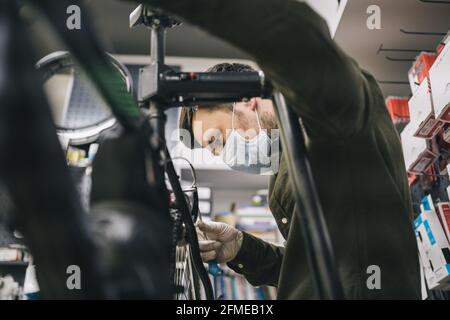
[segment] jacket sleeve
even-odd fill
[[[284,255],[284,248],[266,242],[244,232],[243,242],[240,251],[234,260],[228,263],[228,266],[239,274],[243,274],[248,281],[254,286],[266,285],[277,286],[281,267],[281,263]]]
[[[278,89],[282,91],[291,107],[303,121],[310,140],[324,140],[341,141],[354,135],[365,125],[368,113],[365,109],[365,98],[364,79],[361,70],[353,60],[347,57],[331,38],[328,27],[324,19],[305,3],[294,0],[217,0],[146,0],[140,1],[162,9],[186,21],[202,28],[206,31],[227,41],[251,55]]]

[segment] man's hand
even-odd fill
[[[199,221],[197,225],[198,231],[199,244],[201,256],[204,262],[215,260],[219,263],[225,263],[234,259],[238,253],[241,247],[243,238],[243,233],[227,224],[219,222],[205,222]]]

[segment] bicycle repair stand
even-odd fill
[[[164,172],[164,163],[179,206],[183,214],[188,236],[194,251],[198,253],[198,246],[196,232],[189,214],[189,210],[172,163],[164,139],[165,110],[172,107],[193,107],[199,104],[206,105],[240,101],[254,97],[270,98],[274,100],[282,141],[297,207],[296,213],[299,219],[304,237],[309,265],[318,299],[344,299],[343,291],[336,265],[327,228],[307,155],[304,135],[297,116],[289,109],[281,92],[274,91],[262,72],[236,73],[196,73],[176,72],[164,64],[165,44],[165,30],[180,24],[177,21],[158,11],[139,5],[130,16],[130,28],[142,24],[151,29],[151,64],[140,70],[138,99],[140,103],[148,109],[150,122],[153,131],[152,145],[164,161],[159,168],[155,168],[155,172]],[[205,270],[198,255],[194,255],[193,260],[202,281],[209,297],[213,297],[211,286]]]

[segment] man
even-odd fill
[[[330,37],[327,25],[307,4],[295,1],[265,0],[263,4],[258,0],[163,0],[147,0],[146,3],[162,8],[226,40],[250,54],[275,85],[285,96],[290,106],[302,120],[307,137],[307,150],[327,224],[346,298],[355,299],[420,299],[420,279],[417,249],[412,227],[412,208],[399,138],[386,110],[383,96],[374,78],[343,53]],[[215,259],[220,262],[228,262],[229,266],[246,277],[254,285],[268,284],[278,286],[278,299],[316,299],[305,253],[305,247],[295,209],[293,195],[282,150],[279,170],[271,179],[269,190],[270,208],[286,241],[285,248],[275,246],[223,224],[199,224],[210,240],[201,244],[204,260]],[[180,125],[193,133],[196,142],[203,146],[210,144],[203,132],[192,132],[192,121],[201,121],[204,128],[231,129],[232,122],[242,129],[254,129],[255,135],[245,140],[251,141],[263,129],[273,127],[273,113],[268,101],[253,99],[248,102],[214,108],[208,111],[200,105],[189,117],[184,109]],[[373,266],[380,271],[379,285],[369,279]],[[226,151],[228,136],[225,129],[223,137]],[[260,118],[259,125],[256,121],[257,113]]]

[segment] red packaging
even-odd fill
[[[418,177],[417,175],[413,174],[408,172],[407,174],[408,178],[408,182],[409,186],[411,186],[417,181]]]
[[[447,144],[446,147],[450,147],[450,127],[447,123],[447,125],[443,127],[442,133],[442,137],[443,141]]]
[[[439,203],[438,204],[438,208],[440,221],[442,225],[448,239],[450,240],[450,203],[448,202],[441,202]]]
[[[421,138],[427,139],[431,139],[441,130],[443,123],[435,118],[432,99],[430,86],[430,82],[427,77],[416,90],[412,96],[409,100],[408,105],[409,103],[410,119],[411,123],[419,123],[418,127],[414,135]]]
[[[435,148],[432,140],[428,140],[414,136],[417,129],[417,123],[410,122],[404,129],[401,133],[401,140],[405,164],[405,166],[408,172],[414,174],[422,174],[434,163],[438,156],[436,152],[438,148]]]
[[[434,53],[425,52],[421,52],[417,58],[409,72],[409,79],[412,91],[414,92],[417,87],[421,84],[424,79],[428,77],[429,71],[436,59],[437,55]]]
[[[445,37],[442,40],[439,44],[436,50],[436,53],[438,57],[444,48],[445,48],[446,44],[450,42],[450,30]]]
[[[409,105],[408,104],[409,99],[406,97],[395,97],[391,96],[386,99],[386,105],[390,115],[395,125],[401,124],[405,124],[409,123],[410,119]]]
[[[429,150],[425,150],[415,162],[410,166],[409,171],[410,173],[415,174],[420,174],[427,170],[434,163],[438,157],[438,155]]]

